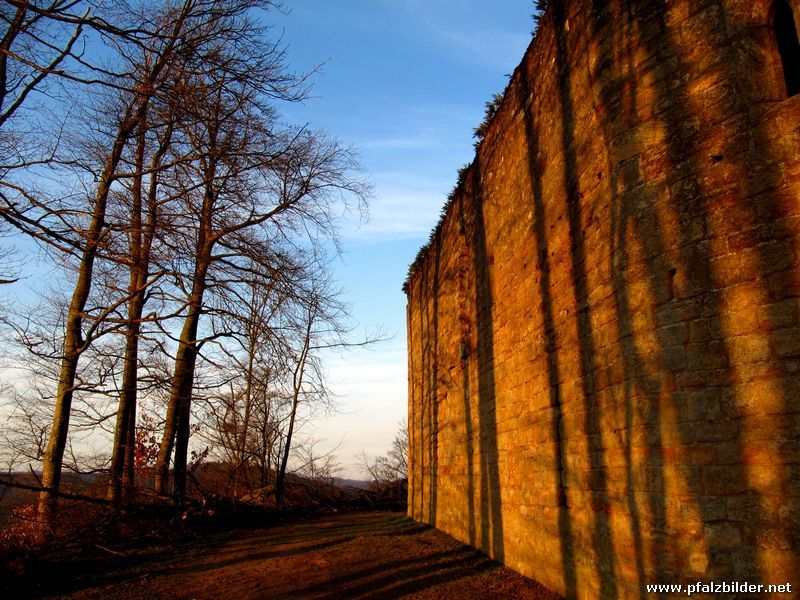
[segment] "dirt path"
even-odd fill
[[[211,536],[191,544],[127,551],[124,556],[111,556],[104,564],[72,565],[69,571],[60,575],[51,570],[50,576],[59,578],[42,586],[43,597],[121,599],[158,598],[203,599],[253,599],[257,598],[360,599],[418,598],[439,599],[553,599],[558,598],[537,584],[495,563],[476,551],[431,528],[422,526],[397,513],[352,513],[319,516],[302,521],[263,529],[239,530]]]

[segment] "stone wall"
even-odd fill
[[[552,0],[538,32],[511,81],[504,100],[428,248],[414,268],[408,284],[410,476],[409,512],[415,519],[430,523],[570,598],[641,598],[645,584],[722,581],[800,584],[800,96],[788,97],[771,22],[772,0]],[[800,0],[791,0],[798,20]]]

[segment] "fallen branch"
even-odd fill
[[[126,557],[126,554],[121,552],[115,551],[99,544],[94,544],[97,548],[110,554],[122,557]]]

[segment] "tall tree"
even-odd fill
[[[165,159],[171,147],[174,129],[173,101],[167,101],[164,111],[160,111],[161,123],[153,125],[146,114],[138,127],[132,163],[133,173],[127,195],[130,199],[130,203],[122,203],[130,223],[127,228],[128,245],[124,258],[129,270],[127,314],[124,327],[125,345],[122,372],[122,386],[120,393],[111,459],[111,472],[108,497],[114,504],[121,502],[123,487],[129,494],[134,483],[134,453],[137,399],[139,383],[139,343],[144,310],[148,291],[153,282],[163,273],[153,274],[151,268],[151,255],[158,228],[160,204],[165,201],[160,190],[160,179]],[[154,137],[153,144],[148,144],[148,138],[151,133]]]
[[[323,370],[322,352],[333,350],[342,350],[371,345],[384,339],[379,332],[354,340],[351,336],[352,331],[348,324],[347,307],[340,302],[337,291],[332,288],[330,279],[323,273],[318,273],[307,290],[297,304],[293,320],[293,332],[290,344],[287,384],[289,400],[287,424],[282,440],[282,448],[276,476],[275,495],[276,503],[280,504],[284,494],[287,471],[291,454],[294,449],[296,424],[302,407],[328,405],[330,397]]]
[[[120,176],[118,168],[127,144],[133,139],[138,128],[144,125],[151,99],[170,78],[166,74],[172,64],[189,41],[186,25],[193,24],[191,18],[194,2],[188,0],[177,10],[165,9],[147,52],[138,53],[142,60],[129,75],[135,79],[134,92],[123,92],[119,107],[118,124],[102,168],[88,215],[89,223],[81,233],[81,245],[78,253],[77,278],[67,313],[60,373],[56,394],[53,421],[49,442],[42,461],[42,490],[39,501],[39,519],[44,528],[52,523],[60,481],[61,469],[68,432],[71,406],[75,387],[75,376],[81,354],[90,346],[94,329],[117,306],[110,306],[98,316],[84,333],[85,308],[91,289],[95,260],[108,230],[106,220],[108,200],[114,183]]]
[[[179,179],[185,189],[184,230],[191,235],[183,244],[192,257],[184,272],[186,294],[183,321],[178,338],[164,433],[157,463],[156,492],[167,493],[170,459],[174,450],[174,494],[179,502],[184,498],[193,386],[199,350],[203,343],[200,335],[206,292],[220,270],[240,269],[236,257],[247,257],[268,271],[270,254],[260,255],[252,251],[261,241],[289,239],[310,230],[332,234],[334,199],[350,194],[362,201],[367,191],[362,182],[349,175],[355,164],[351,151],[304,127],[292,129],[278,124],[275,101],[297,101],[305,97],[305,79],[287,72],[282,48],[268,40],[266,29],[248,14],[257,3],[238,1],[224,4],[241,10],[227,10],[203,25],[203,29],[220,32],[197,52],[205,62],[186,77],[185,86],[192,93],[184,95],[185,123],[182,129],[196,161],[186,166]]]
[[[186,215],[195,219],[186,229],[194,233],[192,244],[193,254],[183,326],[179,337],[165,430],[158,461],[156,491],[165,493],[170,455],[174,446],[174,494],[181,502],[185,492],[185,475],[193,381],[199,343],[198,334],[207,286],[220,273],[248,269],[238,266],[236,258],[245,257],[266,271],[276,268],[270,261],[275,253],[254,251],[269,246],[269,241],[291,238],[304,229],[332,232],[332,202],[335,191],[363,197],[367,190],[360,181],[350,178],[347,172],[355,166],[351,152],[307,129],[284,131],[277,130],[272,112],[259,107],[244,86],[230,94],[231,81],[213,82],[194,93],[198,118],[188,136],[199,159],[185,175],[186,188],[199,182],[198,194],[186,193]]]

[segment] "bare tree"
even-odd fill
[[[356,165],[351,151],[307,128],[289,129],[279,127],[274,110],[265,100],[277,97],[297,100],[302,97],[282,73],[282,53],[272,55],[272,63],[263,65],[265,55],[260,53],[250,72],[273,72],[280,86],[263,79],[256,88],[250,79],[244,81],[228,72],[218,70],[190,79],[192,93],[186,135],[198,160],[187,166],[181,180],[186,189],[185,228],[193,236],[183,244],[193,259],[188,267],[184,318],[175,359],[175,365],[156,478],[156,492],[166,493],[170,458],[174,447],[174,495],[179,502],[183,500],[194,375],[200,346],[204,343],[199,334],[207,290],[219,273],[246,272],[252,267],[240,260],[245,257],[266,272],[277,269],[271,262],[276,242],[289,241],[313,231],[313,243],[319,233],[334,236],[334,200],[350,195],[363,202],[368,187],[348,174]],[[239,51],[237,43],[229,46]]]
[[[271,277],[260,277],[238,291],[233,281],[226,281],[226,288],[232,295],[222,302],[237,308],[228,314],[218,307],[211,323],[225,318],[240,324],[220,325],[238,342],[221,369],[234,375],[220,395],[209,398],[207,417],[208,428],[203,435],[216,449],[216,455],[231,468],[231,482],[248,478],[254,465],[261,475],[259,485],[264,488],[275,470],[275,502],[281,502],[290,470],[306,475],[323,473],[332,454],[318,454],[316,445],[305,440],[298,443],[298,432],[306,420],[316,412],[329,410],[334,406],[326,384],[322,360],[324,350],[364,345],[378,340],[378,336],[352,341],[345,307],[338,301],[336,290],[332,289],[324,261],[317,260],[303,264],[275,256],[272,264],[281,265]],[[238,311],[242,307],[249,307],[247,311]]]
[[[241,282],[227,281],[225,286],[216,290],[219,301],[212,314],[212,330],[230,332],[231,347],[220,347],[224,355],[221,369],[230,376],[218,394],[210,397],[203,436],[214,448],[218,458],[229,467],[229,488],[235,496],[239,495],[242,483],[248,492],[254,491],[253,473],[258,472],[257,485],[262,488],[269,482],[272,463],[280,437],[280,423],[286,399],[278,384],[286,370],[285,322],[296,289],[289,281],[290,276],[303,270],[289,267],[284,259],[282,268],[276,270],[282,275],[277,281],[251,263],[252,278]]]
[[[405,418],[401,423],[389,449],[385,455],[372,458],[362,451],[361,466],[368,476],[373,489],[380,490],[391,484],[408,478],[408,429],[407,422]]]
[[[321,451],[317,449],[321,441],[311,438],[296,446],[295,457],[298,463],[295,469],[295,473],[310,481],[331,484],[341,469],[336,452],[340,449],[340,445],[328,450]]]
[[[81,3],[71,0],[57,0],[50,2],[5,2],[0,9],[0,22],[4,27],[0,48],[0,132],[4,126],[21,109],[33,91],[44,86],[47,76],[62,73],[59,68],[71,54],[76,43],[80,38],[89,13],[88,8],[80,16],[72,11]]]
[[[139,382],[139,344],[145,306],[151,286],[165,272],[154,273],[150,265],[158,231],[166,227],[161,218],[163,206],[169,202],[169,194],[163,192],[162,171],[171,167],[185,157],[170,156],[175,128],[177,99],[172,92],[164,98],[154,98],[137,127],[136,140],[130,162],[132,174],[119,203],[125,224],[121,229],[127,238],[127,251],[122,251],[122,262],[128,267],[129,279],[127,288],[128,306],[124,328],[125,352],[112,455],[108,499],[117,504],[121,500],[123,487],[129,494],[134,482],[134,451],[137,397]]]
[[[291,400],[286,431],[283,437],[281,457],[276,478],[275,495],[276,503],[280,504],[284,493],[286,474],[293,443],[295,428],[301,405],[325,405],[330,403],[330,394],[326,383],[321,354],[324,350],[345,349],[368,346],[384,339],[379,332],[356,340],[351,339],[352,329],[346,325],[347,314],[346,308],[338,299],[338,294],[330,288],[330,280],[320,277],[313,281],[298,309],[295,324],[294,346],[290,358],[290,371],[289,388]]]
[[[112,70],[110,62],[87,51],[87,47],[117,47],[121,44],[136,46],[151,32],[145,32],[131,18],[131,10],[126,3],[118,10],[108,3],[79,0],[7,0],[0,5],[0,218],[18,231],[28,235],[45,245],[75,251],[80,242],[61,231],[60,213],[53,209],[46,194],[24,177],[32,173],[42,174],[41,168],[64,163],[64,134],[74,114],[72,110],[77,98],[97,88],[133,91],[135,85],[125,72]]]

